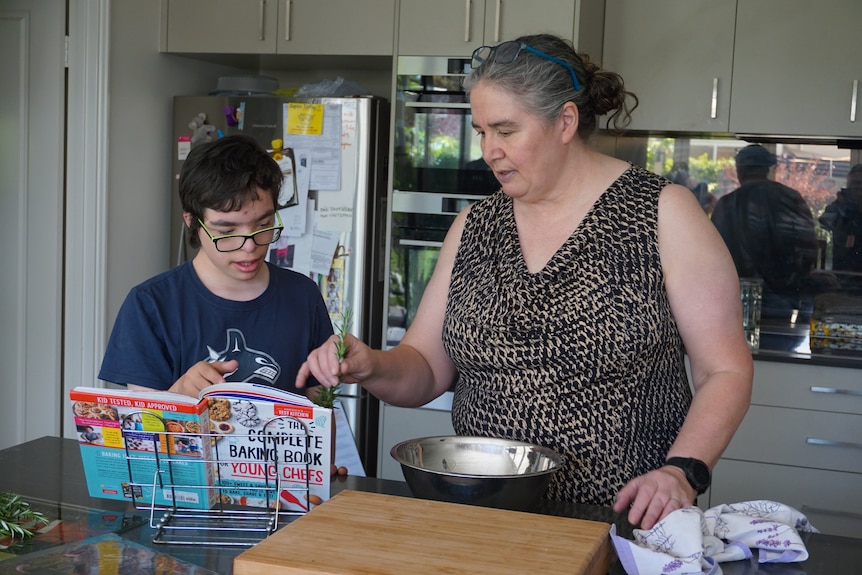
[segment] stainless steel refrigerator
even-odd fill
[[[190,149],[202,142],[233,134],[244,134],[254,137],[265,149],[272,150],[275,139],[291,149],[293,173],[287,178],[282,195],[308,189],[307,201],[282,210],[283,217],[292,220],[279,242],[270,251],[270,261],[283,267],[307,269],[296,263],[294,250],[325,237],[324,247],[336,245],[333,255],[333,271],[330,275],[309,273],[318,282],[336,325],[341,316],[339,312],[349,306],[352,312],[351,332],[374,348],[381,349],[384,290],[389,107],[388,101],[374,97],[299,99],[257,95],[175,96],[173,116],[173,165],[171,266],[189,259],[195,254],[187,241],[178,194],[178,179],[182,164]],[[379,401],[356,385],[342,386],[341,403],[354,434],[360,457],[368,474],[373,475],[377,468],[377,446]],[[305,226],[302,235],[296,230],[304,227],[298,209],[306,209]],[[308,186],[303,186],[302,176],[308,178]]]

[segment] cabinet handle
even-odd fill
[[[496,45],[500,40],[500,28],[501,18],[502,0],[496,0],[496,12],[494,34],[494,41]]]
[[[265,0],[260,0],[259,5],[259,40],[262,41],[265,39]]]
[[[718,86],[719,77],[714,77],[713,80],[712,96],[711,101],[711,110],[710,119],[716,119],[717,115],[717,108]]]
[[[856,121],[857,98],[858,92],[858,80],[854,80],[853,83],[852,94],[851,98],[850,119],[851,123]]]
[[[841,389],[832,388],[816,386],[811,386],[809,391],[816,393],[834,394],[843,395],[859,396],[862,397],[862,391]]]
[[[862,444],[847,442],[808,437],[806,440],[806,444],[827,446],[836,447],[843,447],[862,450]]]
[[[471,7],[471,0],[465,0],[465,43],[470,43],[470,27],[471,21],[470,17]]]
[[[284,23],[285,27],[284,40],[286,41],[290,41],[290,31],[291,9],[292,4],[290,0],[285,0],[285,19]]]

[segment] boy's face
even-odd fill
[[[270,245],[258,246],[252,238],[247,238],[240,249],[228,252],[217,251],[215,244],[202,226],[199,231],[201,248],[195,259],[199,271],[220,282],[233,280],[247,282],[256,278],[265,267],[265,257]],[[271,196],[262,190],[256,200],[246,202],[238,211],[223,212],[205,208],[202,219],[203,224],[214,238],[234,234],[250,234],[262,229],[275,226],[275,212]],[[192,217],[186,213],[186,218]]]

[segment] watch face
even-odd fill
[[[696,482],[701,485],[705,487],[710,484],[710,473],[707,467],[699,462],[695,462],[692,466],[693,475]]]

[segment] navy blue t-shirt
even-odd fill
[[[196,362],[239,360],[239,367],[234,373],[224,375],[227,381],[259,383],[302,394],[295,386],[296,374],[310,351],[322,344],[334,331],[321,294],[316,283],[306,276],[268,264],[270,276],[269,286],[262,295],[252,301],[233,301],[216,296],[203,285],[189,261],[133,288],[122,305],[110,337],[99,375],[99,379],[120,384],[133,384],[165,391]],[[312,378],[308,385],[317,385]]]

